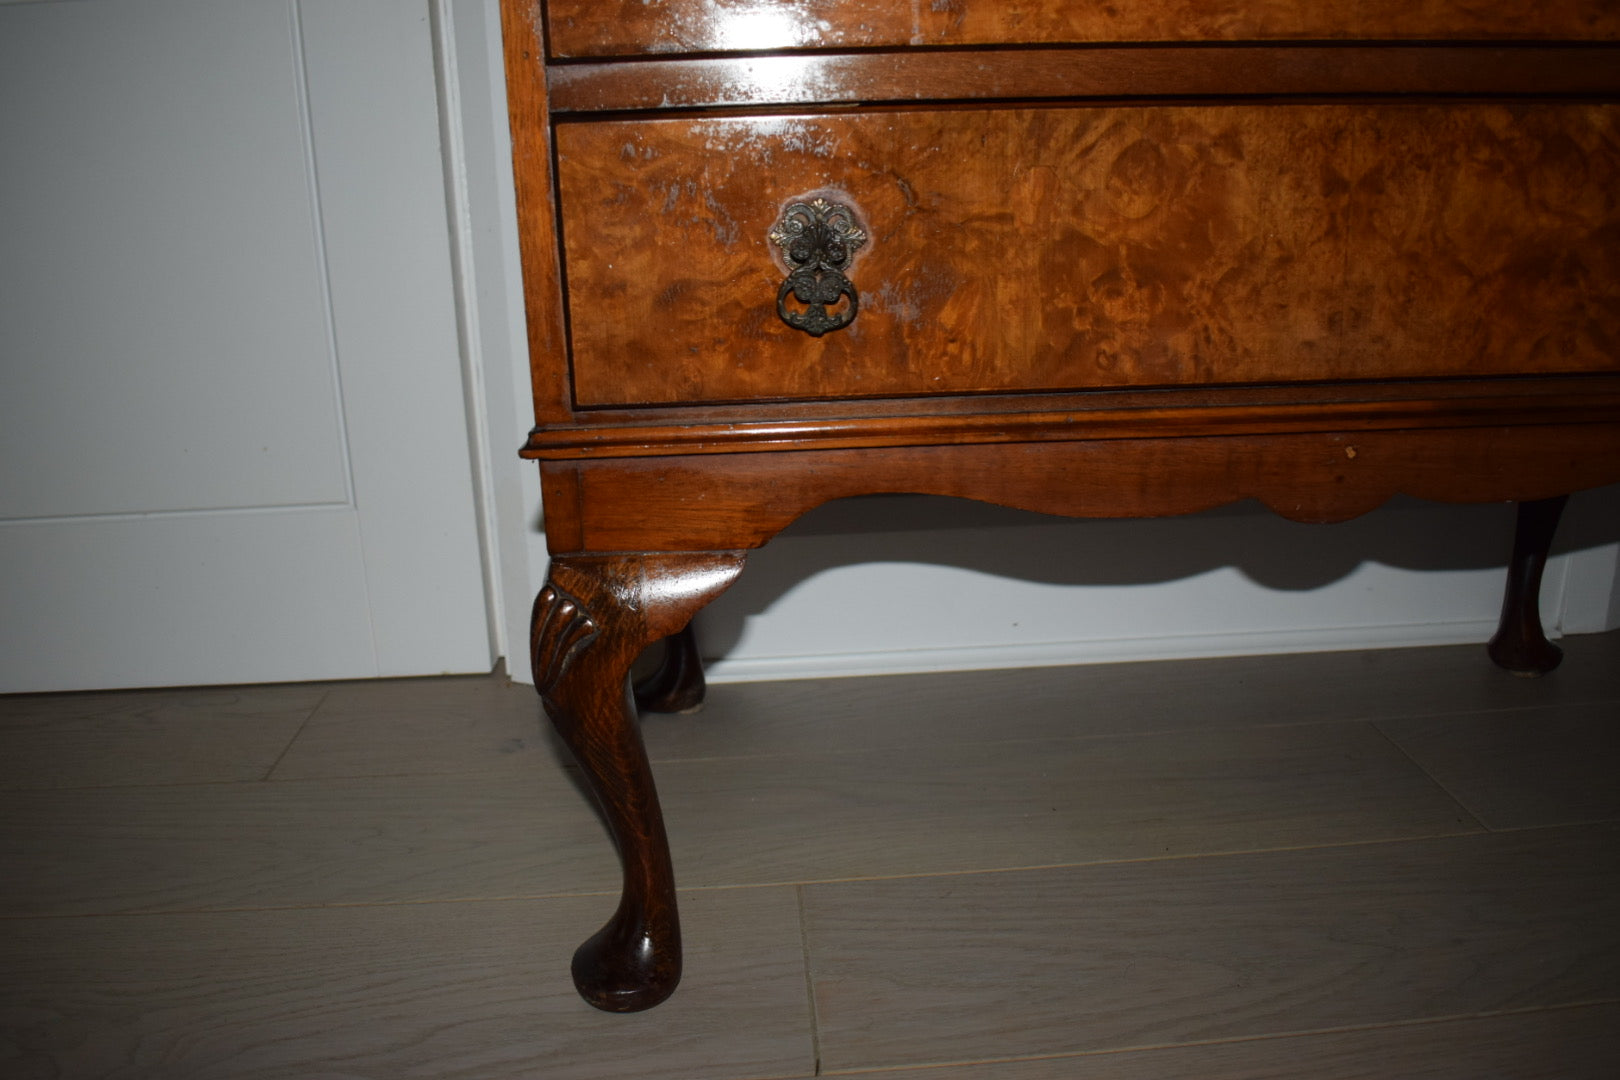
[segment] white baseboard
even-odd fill
[[[1495,620],[1274,630],[1233,633],[1157,636],[1148,638],[1082,640],[1045,643],[883,651],[857,653],[720,659],[705,667],[706,676],[711,683],[738,682],[1054,666],[1082,664],[1467,644],[1483,645],[1496,630]],[[1550,628],[1549,637],[1560,636]]]

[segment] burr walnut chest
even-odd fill
[[[536,425],[522,453],[540,463],[551,568],[533,617],[534,672],[545,706],[596,791],[625,867],[620,907],[575,956],[574,981],[592,1004],[623,1012],[657,1004],[679,980],[680,948],[672,866],[635,710],[694,704],[702,676],[681,636],[693,614],[740,573],[747,552],[822,501],[877,491],[952,495],[1075,517],[1165,516],[1253,497],[1295,521],[1345,520],[1399,493],[1446,501],[1519,500],[1520,528],[1494,658],[1529,673],[1557,662],[1536,621],[1534,595],[1562,496],[1620,478],[1620,6],[1609,0],[1484,4],[1466,0],[952,0],[927,4],[848,0],[502,0]],[[628,667],[648,644],[675,641],[663,670],[632,696]]]

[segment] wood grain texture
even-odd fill
[[[1204,732],[1262,725],[1374,721],[1395,738],[1432,729],[1449,762],[1469,755],[1474,733],[1499,723],[1543,748],[1518,760],[1544,755],[1580,765],[1579,739],[1601,737],[1599,718],[1620,713],[1620,634],[1565,637],[1570,662],[1545,680],[1507,679],[1482,656],[1478,645],[1191,660],[1151,664],[1092,664],[1074,667],[726,684],[715,688],[699,722],[655,716],[642,721],[645,744],[655,767],[682,760],[727,759],[746,769],[746,758],[826,754],[830,748],[859,753],[901,750],[916,745],[919,725],[926,727],[930,745],[978,744],[987,748],[1008,740],[1048,740],[1195,730]],[[1547,789],[1563,786],[1574,799],[1612,800],[1614,786],[1567,783],[1557,768],[1544,772]],[[1511,769],[1513,753],[1488,754],[1496,740],[1484,739],[1486,753]],[[1006,714],[1009,700],[1018,703],[1013,721]],[[748,590],[747,574],[736,589]]]
[[[1439,717],[1386,720],[1379,727],[1486,825],[1494,829],[1528,828],[1620,818],[1620,793],[1613,779],[1620,771],[1620,700],[1497,713],[1455,722]]]
[[[811,1075],[813,1067],[798,912],[792,889],[695,895],[685,898],[692,925],[706,940],[689,961],[691,992],[639,1023],[595,1013],[579,1002],[564,974],[568,952],[597,916],[592,898],[97,918],[13,921],[0,940],[0,1073],[14,1079],[92,1080],[185,1077],[195,1080],[286,1080],[291,1077],[354,1080],[602,1080],[730,1080]]]
[[[1620,479],[1620,255],[1620,108],[1599,41],[1620,40],[1620,12],[1604,0],[1559,0],[1533,9],[1447,0],[933,4],[928,11],[862,0],[558,4],[546,8],[552,65],[542,78],[534,0],[504,0],[525,256],[540,425],[525,453],[541,459],[552,570],[535,619],[536,680],[561,735],[578,755],[624,858],[621,909],[575,956],[576,984],[595,1005],[646,1008],[671,989],[679,967],[671,857],[625,677],[632,655],[703,602],[682,571],[720,557],[726,583],[753,548],[810,508],[837,497],[891,491],[943,494],[1080,517],[1180,514],[1252,497],[1294,521],[1341,521],[1401,493],[1453,501],[1544,499]],[[915,883],[812,888],[806,903],[822,1049],[816,1072],[1221,1039],[1535,1008],[1620,997],[1614,829],[1564,829],[1554,838],[1456,836],[1483,828],[1369,725],[1247,728],[1164,740],[1052,740],[977,752],[965,786],[940,777],[962,744],[838,755],[761,761],[752,777],[719,760],[669,762],[672,837],[692,878],[712,885],[946,871],[1339,842],[1354,847]],[[842,204],[864,244],[824,258],[859,288],[859,319],[791,330],[771,228],[790,205],[824,198]],[[801,275],[790,284],[799,304],[857,304],[842,276],[824,291]],[[909,806],[907,857],[874,838],[872,819]],[[1180,394],[1126,402],[1065,415],[1060,394]],[[1140,103],[1151,94],[1220,95],[1225,103]],[[802,411],[844,403],[901,402],[867,414]],[[1222,414],[1215,396],[1238,387],[1259,397]],[[1029,408],[985,407],[979,398],[1037,394]],[[636,63],[570,68],[568,58],[616,55]],[[1366,48],[1419,40],[1443,51]]]
[[[1406,39],[1620,39],[1620,13],[1603,0],[1551,0],[1537,5],[1480,3],[1475,0],[1200,0],[1128,0],[1104,5],[1066,0],[949,0],[901,5],[888,0],[782,0],[746,3],[723,0],[674,0],[650,6],[638,0],[552,0],[547,4],[551,51],[555,57],[785,49],[1091,42],[1353,39],[1395,40]]]
[[[947,710],[909,711],[891,697],[881,722],[860,694],[840,683],[826,706],[834,714],[866,716],[867,736],[840,747],[770,739],[703,754],[664,754],[657,773],[685,886],[756,885],[781,881],[1075,861],[1335,842],[1473,830],[1456,805],[1383,739],[1358,723],[1249,728],[1286,715],[1255,711],[1300,688],[1296,681],[1229,702],[1221,730],[1187,732],[1198,717],[1165,719],[1225,680],[1178,682],[1144,714],[1110,709],[1119,692],[1061,710],[1045,674],[1021,675],[1048,703],[1023,727],[986,703],[977,735]],[[527,758],[528,770],[433,776],[436,755],[456,752],[453,724],[440,742],[411,740],[420,762],[393,759],[398,776],[15,793],[0,796],[0,855],[11,876],[0,904],[2,916],[124,914],[265,907],[321,907],[592,893],[598,921],[622,882],[613,847],[582,785],[548,749]],[[1164,727],[1183,729],[1176,737],[1071,738],[1068,734]],[[937,744],[919,752],[900,738],[920,725],[946,729]],[[1524,687],[1512,680],[1499,696],[1458,696],[1457,704],[1524,701]],[[749,722],[776,727],[775,712],[766,708]],[[1558,684],[1543,682],[1534,700],[1546,700]],[[1371,678],[1357,665],[1339,679]],[[655,719],[652,728],[695,721]],[[1098,717],[1062,719],[1095,708]]]
[[[1465,106],[1273,105],[873,112],[854,116],[655,120],[562,125],[557,132],[577,403],[590,406],[739,400],[1616,370],[1620,323],[1620,109],[1603,105]],[[820,191],[856,208],[872,237],[847,273],[862,294],[861,314],[848,329],[813,339],[782,324],[773,307],[781,270],[766,236],[784,204]]]
[[[326,686],[282,686],[201,690],[156,690],[83,694],[16,695],[0,696],[0,790],[113,786],[159,783],[213,783],[264,779],[329,693]]]
[[[0,895],[0,917],[120,914],[272,907],[312,907],[607,892],[617,888],[619,872],[610,841],[578,782],[548,761],[525,776],[424,776],[10,792],[0,796],[0,860],[7,868],[7,887]]]
[[[1619,49],[1601,45],[1444,46],[1426,45],[1150,46],[1116,50],[1075,48],[717,56],[553,65],[546,74],[551,108],[558,114],[686,108],[741,108],[938,101],[1054,100],[1277,95],[1586,95],[1612,98],[1620,87]]]
[[[1606,1080],[1620,1056],[1620,1005],[1609,1003],[1349,1031],[1042,1059],[936,1068],[914,1074],[908,1080],[1298,1080],[1302,1077],[1321,1080],[1471,1080]]]
[[[542,715],[531,688],[496,676],[458,678],[377,680],[334,685],[268,776],[271,780],[458,774],[535,776],[534,770],[549,756],[552,747],[541,731]]]
[[[542,69],[543,54],[541,16],[537,0],[502,0],[501,13],[506,92],[517,211],[520,220],[519,239],[533,406],[537,422],[555,421],[567,416],[569,399],[566,366],[561,362],[566,350],[561,275],[555,228],[550,115]]]
[[[1620,376],[1593,375],[1576,378],[1406,381],[1388,384],[1341,384],[954,398],[839,403],[840,412],[814,412],[784,404],[740,406],[719,410],[627,411],[619,415],[581,417],[581,423],[543,426],[532,430],[521,455],[544,460],[661,456],[689,453],[751,453],[801,449],[839,449],[1134,438],[1172,438],[1264,432],[1374,431],[1424,427],[1489,427],[1530,424],[1597,424],[1620,419]],[[579,492],[559,478],[553,506],[577,506]]]
[[[1620,107],[1579,107],[1572,113],[1531,107],[1464,109],[1430,105],[1392,114],[1365,114],[1355,119],[1354,166],[1343,175],[1355,192],[1350,199],[1347,332],[1369,358],[1385,353],[1439,357],[1451,373],[1620,368],[1620,202]]]
[[[913,746],[847,753],[832,749],[768,758],[660,762],[659,779],[670,822],[670,839],[684,887],[718,887],[946,873],[1170,857],[1480,832],[1480,826],[1370,726],[1348,723],[1090,739],[1020,739],[1010,723],[996,743],[934,746],[915,738]]]
[[[681,943],[673,873],[659,801],[640,736],[630,682],[630,666],[646,646],[685,629],[695,611],[725,589],[743,567],[740,552],[554,559],[534,607],[530,643],[536,688],[557,731],[574,755],[612,833],[623,871],[621,901],[605,926],[578,948],[572,961],[575,984],[588,1002],[606,1011],[631,1012],[651,1008],[672,994],[681,976]]]
[[[824,1069],[838,1070],[1155,1045],[1455,1016],[1615,999],[1620,996],[1620,872],[1613,826],[1543,836],[1512,833],[1341,848],[940,879],[815,885],[804,891]]]
[[[386,768],[398,778],[178,785],[157,765],[165,750],[227,759],[239,733],[230,704],[210,723],[215,690],[163,691],[166,712],[196,726],[151,728],[146,710],[114,708],[99,732],[112,749],[146,738],[151,787],[0,794],[6,914],[33,916],[0,920],[0,1073],[6,1076],[264,1078],[810,1078],[816,1065],[794,889],[695,890],[680,896],[689,943],[684,990],[651,1014],[607,1017],[580,1004],[563,973],[571,947],[600,921],[604,895],[512,900],[555,889],[613,890],[618,870],[600,825],[555,759],[533,754],[527,779],[498,774],[504,714],[480,728],[464,722],[498,706],[475,679],[348,684],[332,724],[357,727],[348,739],[322,733],[311,753],[332,751],[331,772]],[[1332,720],[1448,714],[1430,769],[1484,749],[1504,790],[1585,784],[1582,756],[1620,698],[1620,634],[1570,637],[1566,666],[1539,682],[1499,677],[1476,648],[1119,665],[951,676],[718,686],[703,718],[647,720],[653,756],[685,761],[659,770],[684,862],[734,874],[757,852],[777,871],[822,814],[836,835],[807,850],[817,865],[881,858],[885,830],[896,863],[947,856],[951,839],[994,857],[993,827],[1043,829],[1040,797],[1055,791],[1071,809],[1134,785],[1139,844],[1145,850],[1173,805],[1184,837],[1293,829],[1344,811],[1331,831],[1350,836],[1361,812],[1370,837],[1428,822],[1434,794],[1409,801],[1417,774],[1394,747],[1342,741]],[[1051,1012],[1018,1013],[998,1044],[1035,1057],[1063,1032],[1095,1033],[1107,1053],[1039,1062],[959,1065],[936,1075],[1004,1080],[1268,1077],[1607,1080],[1616,1029],[1610,1010],[1588,1023],[1567,1009],[1429,1025],[1434,1004],[1514,995],[1531,969],[1554,989],[1613,956],[1595,936],[1572,965],[1535,935],[1581,934],[1583,896],[1537,868],[1565,864],[1580,828],[1554,827],[1512,834],[1547,861],[1514,857],[1503,872],[1548,907],[1503,907],[1495,885],[1471,878],[1473,835],[1438,841],[1414,867],[1449,876],[1435,897],[1406,906],[1375,863],[1334,857],[1301,870],[1291,856],[1232,865],[1225,856],[1177,860],[1210,868],[1197,879],[1285,902],[1304,878],[1312,900],[1342,891],[1353,922],[1279,923],[1276,953],[1252,953],[1240,910],[1199,901],[1184,877],[1112,893],[1103,881],[1076,897],[1060,887],[1036,926],[1080,919],[1082,948],[1114,926],[1146,928],[1108,941],[1136,957],[1104,968],[1137,1030],[1261,1018],[1260,1041],[1131,1051],[1131,1025],[1108,1026],[1070,968]],[[1028,891],[968,875],[930,879],[940,890],[1001,905],[966,942],[985,1013],[1034,999],[1028,971],[1016,963]],[[1401,972],[1436,975],[1389,1002],[1382,1028],[1278,1038],[1320,1024],[1324,985],[1358,1008]],[[894,952],[946,948],[921,910],[888,893],[927,882],[872,883],[873,926],[910,914]],[[6,698],[20,727],[0,726],[0,762],[11,759],[9,735],[126,695]],[[922,732],[937,756],[918,764],[892,799],[874,800],[863,759],[892,760]],[[1227,961],[1242,987],[1192,1002],[1152,981],[1177,956],[1213,980]],[[1289,717],[1326,722],[1327,740],[1236,734]],[[1560,701],[1571,707],[1498,743],[1485,727]],[[940,804],[966,797],[962,831],[929,823]],[[1317,792],[1290,803],[1289,768],[1317,771]],[[1121,817],[1090,832],[1121,852],[1134,842]],[[1413,966],[1401,943],[1428,936],[1430,967]],[[758,812],[770,800],[803,808],[802,822]],[[498,773],[436,778],[443,756],[458,768]],[[926,1039],[909,1067],[944,1060]],[[1261,758],[1226,778],[1226,762],[1249,751]],[[863,926],[862,908],[839,906],[838,921]],[[416,687],[422,710],[406,713],[401,687]],[[399,744],[369,763],[364,752],[399,735]],[[1158,911],[1194,913],[1155,929]],[[1053,759],[1051,742],[1072,746],[1073,758]],[[944,904],[944,927],[969,909]],[[1071,759],[1075,792],[1058,788]]]
[[[583,511],[547,540],[555,554],[565,554],[557,537],[576,536],[585,551],[715,550],[723,545],[758,547],[807,510],[833,499],[874,492],[904,492],[953,496],[1074,517],[1141,517],[1188,513],[1254,497],[1291,521],[1336,522],[1367,512],[1398,493],[1456,503],[1536,499],[1620,480],[1620,426],[1608,424],[1397,431],[919,447],[878,451],[836,450],[543,463],[542,472],[574,472]]]

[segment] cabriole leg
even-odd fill
[[[1517,675],[1529,677],[1539,676],[1556,668],[1562,659],[1562,651],[1546,639],[1540,620],[1539,601],[1542,577],[1556,527],[1568,496],[1519,503],[1514,543],[1498,631],[1488,645],[1489,655],[1497,665]]]
[[[642,712],[685,713],[696,711],[704,700],[706,685],[700,656],[698,652],[693,626],[690,622],[685,628],[664,640],[662,657],[658,668],[634,685],[634,696],[637,705]]]
[[[554,558],[547,583],[537,598],[530,632],[536,684],[548,715],[578,761],[602,809],[619,852],[624,874],[620,904],[605,926],[577,949],[571,966],[575,985],[588,1003],[607,1011],[630,1012],[653,1007],[673,993],[681,974],[681,948],[673,871],[659,803],[641,738],[629,678],[630,663],[647,644],[682,630],[695,611],[727,587],[743,566],[742,553],[676,553]]]

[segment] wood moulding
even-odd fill
[[[725,109],[968,100],[974,102],[1255,96],[1558,95],[1611,96],[1620,91],[1620,47],[1603,45],[1555,46],[1311,45],[1152,46],[1121,50],[1082,48],[901,52],[652,59],[636,63],[577,63],[551,66],[547,74],[553,109],[559,115],[677,109]]]
[[[542,71],[539,4],[502,0],[501,11],[504,62],[517,213],[524,226],[518,230],[533,405],[536,419],[543,422],[564,418],[569,390],[566,367],[545,362],[547,358],[565,353],[561,267],[552,210],[555,192],[552,170],[550,107]]]
[[[536,427],[522,451],[524,457],[547,460],[929,445],[935,443],[1009,443],[1157,437],[1190,437],[1234,433],[1383,430],[1417,426],[1470,427],[1516,424],[1620,422],[1620,377],[1598,375],[1562,380],[1517,379],[1404,385],[1262,387],[1214,390],[961,398],[958,412],[931,398],[920,416],[911,402],[844,403],[821,407],[786,404],[766,407],[672,411],[672,419],[656,409],[600,417],[581,412],[574,423]]]
[[[1481,3],[1476,0],[1267,0],[1120,0],[1114,3],[1078,3],[1071,0],[986,0],[976,3],[897,3],[893,0],[781,0],[769,5],[718,4],[711,0],[550,0],[546,10],[552,56],[634,55],[751,50],[965,46],[1070,43],[1206,42],[1375,39],[1387,41],[1600,40],[1620,38],[1620,12],[1610,0],[1541,0],[1537,3]]]
[[[1305,522],[1337,522],[1368,512],[1397,494],[1448,502],[1539,500],[1620,481],[1620,421],[1598,423],[1286,433],[859,449],[791,450],[765,454],[718,454],[541,462],[552,552],[699,551],[758,547],[805,512],[832,499],[872,493],[912,493],[961,497],[1070,517],[1149,517],[1191,513],[1253,497],[1287,519]]]

